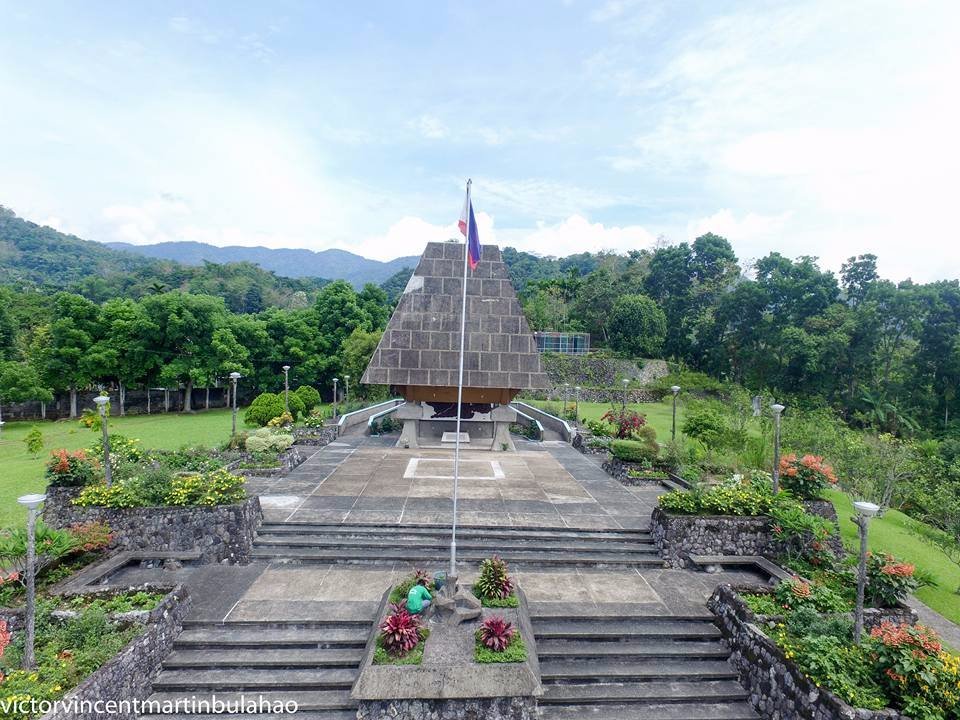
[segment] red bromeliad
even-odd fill
[[[405,610],[388,615],[380,626],[380,636],[383,647],[392,655],[397,656],[403,655],[415,648],[420,640],[420,621],[418,617],[409,613]]]
[[[494,615],[487,619],[482,625],[479,631],[479,637],[484,646],[496,652],[501,652],[508,647],[516,632],[511,623],[507,621],[501,616]]]

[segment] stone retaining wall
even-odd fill
[[[738,673],[741,684],[748,690],[750,703],[763,717],[804,720],[906,720],[905,716],[894,710],[873,711],[853,708],[828,691],[818,687],[785,658],[784,654],[776,645],[755,623],[755,616],[729,585],[720,585],[708,601],[708,607],[717,618],[717,623],[731,652],[731,660]]]
[[[174,641],[181,631],[183,622],[190,609],[190,597],[185,587],[177,586],[151,614],[144,631],[115,656],[64,697],[65,702],[77,702],[76,709],[63,707],[44,715],[40,720],[101,720],[106,714],[94,712],[92,704],[96,702],[144,700],[151,694],[153,680],[159,674],[162,661],[170,651]],[[131,712],[110,713],[110,717],[122,720],[133,720],[138,716]],[[84,712],[80,703],[90,703],[89,712]]]
[[[258,461],[253,455],[244,452],[240,458],[227,466],[228,470],[244,477],[269,477],[285,475],[307,460],[307,454],[295,444],[285,451],[278,454],[277,460],[280,464],[276,467],[256,468],[242,468],[238,466],[245,464],[254,464]]]
[[[657,506],[651,516],[651,534],[665,565],[672,568],[681,568],[689,566],[688,556],[692,554],[705,555],[766,555],[771,553],[773,544],[770,519],[766,517],[670,515]]]
[[[540,720],[536,698],[528,697],[502,697],[500,698],[473,698],[460,700],[446,699],[411,699],[372,701],[362,701],[357,714],[357,720],[473,720],[477,719],[490,720]]]
[[[70,503],[79,493],[81,488],[48,487],[43,516],[46,523],[53,527],[64,527],[78,523],[101,522],[108,524],[114,535],[113,547],[125,550],[187,551],[196,549],[202,553],[198,562],[205,564],[221,562],[241,563],[249,561],[255,533],[262,519],[262,513],[258,497],[252,497],[239,504],[204,507],[163,507],[116,509],[99,507],[78,507]]]
[[[296,445],[307,446],[325,446],[337,439],[337,426],[326,426],[321,428],[296,427],[293,432]]]

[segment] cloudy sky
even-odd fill
[[[789,256],[816,255],[832,270],[853,253],[876,252],[885,277],[923,281],[960,275],[956,214],[960,160],[960,2],[817,0],[802,2],[655,0],[487,2],[61,2],[0,0],[0,202],[23,216],[90,239],[139,243],[178,240],[277,247],[344,248],[379,260],[419,252],[426,241],[452,237],[467,176],[472,177],[483,240],[551,255],[598,249],[624,250],[692,239],[706,230],[724,234],[744,261],[776,250]]]

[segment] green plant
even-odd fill
[[[304,426],[312,428],[322,428],[324,425],[327,417],[325,412],[322,408],[316,407],[302,420]]]
[[[621,408],[619,409],[612,409],[608,411],[601,417],[601,421],[608,423],[613,427],[613,432],[614,436],[620,439],[629,439],[634,438],[645,439],[639,433],[640,429],[646,425],[646,417],[642,414],[630,409]]]
[[[753,612],[758,615],[777,615],[782,613],[783,609],[776,601],[772,595],[767,593],[745,593],[740,596]]]
[[[606,422],[599,420],[588,419],[586,422],[587,427],[591,434],[598,437],[612,437],[616,431],[612,425]]]
[[[516,632],[512,624],[500,616],[495,615],[485,619],[477,633],[477,638],[485,647],[496,652],[502,652],[506,649]]]
[[[125,482],[120,481],[108,486],[103,483],[92,485],[87,485],[76,498],[72,500],[72,504],[81,507],[104,507],[117,509],[139,507],[141,500]]]
[[[869,604],[876,607],[894,607],[906,600],[907,596],[919,587],[920,583],[916,575],[914,565],[897,561],[892,555],[885,553],[869,553],[867,559],[867,583],[865,591],[866,598]]]
[[[245,479],[223,469],[219,469],[202,475],[193,475],[173,478],[170,495],[167,501],[169,505],[182,506],[212,506],[238,503],[246,499],[246,492],[244,488]]]
[[[687,410],[682,429],[684,434],[701,442],[709,449],[723,447],[726,431],[726,424],[722,415],[712,408],[704,406],[696,406]]]
[[[611,442],[610,450],[613,457],[624,462],[632,462],[649,463],[657,458],[659,451],[655,438],[655,432],[649,436],[640,440],[632,440],[616,439]],[[652,431],[651,427],[642,429]]]
[[[822,457],[808,454],[798,459],[795,454],[787,454],[780,459],[780,476],[782,486],[801,499],[817,499],[825,488],[838,482],[831,466],[824,463]]]
[[[137,467],[133,472],[130,477],[114,483],[115,486],[123,486],[123,496],[131,498],[138,506],[161,506],[165,504],[170,492],[174,475],[173,471],[167,467],[156,463]]]
[[[475,661],[482,664],[509,663],[524,662],[527,658],[526,647],[519,632],[514,633],[507,647],[502,651],[493,650],[485,646],[480,639],[480,629],[475,633],[475,646],[474,657]]]
[[[50,486],[75,487],[87,485],[93,482],[98,474],[99,464],[94,458],[89,456],[84,450],[69,452],[63,448],[52,452],[45,469],[45,478]]]
[[[479,598],[507,598],[514,590],[514,581],[509,577],[507,563],[495,554],[493,557],[485,559],[480,563],[480,571],[475,587]]]
[[[379,637],[383,647],[389,655],[400,656],[412,650],[420,641],[420,620],[419,616],[411,614],[403,610],[388,615],[381,624]]]
[[[321,397],[319,391],[313,387],[308,385],[304,385],[297,388],[294,393],[301,402],[304,408],[304,413],[311,413],[321,404]]]
[[[284,412],[280,416],[273,418],[268,422],[266,427],[275,429],[289,427],[295,422],[292,414],[288,412]]]
[[[95,552],[107,548],[113,540],[113,535],[109,526],[105,522],[92,521],[85,523],[80,523],[69,526],[66,531],[74,538],[76,545],[76,550],[82,552]]]
[[[135,592],[122,593],[106,598],[93,598],[83,595],[75,596],[69,600],[68,605],[71,609],[99,608],[106,613],[125,613],[137,611],[151,611],[165,598],[165,593],[155,593],[143,591]]]
[[[285,411],[283,397],[277,394],[266,392],[257,396],[245,412],[244,417],[244,421],[247,425],[264,427],[274,418],[282,415]]]
[[[773,595],[778,604],[788,610],[809,606],[820,612],[846,612],[850,610],[850,604],[834,590],[828,587],[797,578],[793,578],[779,583],[774,590]]]
[[[77,539],[68,531],[51,528],[39,519],[35,527],[35,572],[39,575],[47,566],[75,552],[78,546]],[[0,567],[15,572],[22,581],[25,579],[25,570],[27,566],[27,528],[22,528],[0,530]]]
[[[36,456],[43,450],[44,444],[43,436],[41,430],[37,427],[33,427],[24,437],[23,441],[29,454]]]

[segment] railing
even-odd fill
[[[537,431],[537,439],[542,441],[543,437],[543,425],[538,420],[516,408],[514,408],[519,417],[526,419]]]
[[[399,405],[395,405],[368,417],[367,430],[368,434],[372,434],[372,427],[378,420],[396,411]]]
[[[342,415],[337,422],[337,432],[338,438],[347,428],[361,423],[368,419],[371,415],[388,408],[394,409],[405,401],[401,399],[392,399]]]
[[[523,409],[524,413],[540,419],[542,422],[542,426],[546,427],[559,433],[566,442],[570,443],[576,434],[575,429],[570,426],[566,421],[543,410],[519,401],[515,401],[511,404],[518,413]]]

